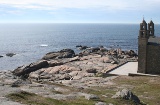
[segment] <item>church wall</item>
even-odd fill
[[[156,45],[147,45],[147,69],[146,73],[149,74],[160,74],[160,46]]]
[[[146,73],[146,66],[147,68],[146,64],[147,60],[146,61],[147,53],[147,45],[148,41],[147,38],[139,38],[139,42],[137,43],[139,43],[138,48],[138,73]]]

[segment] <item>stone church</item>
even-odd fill
[[[154,34],[154,24],[152,20],[147,24],[145,20],[143,19],[142,23],[140,23],[140,27],[138,41],[138,73],[153,74],[160,74],[160,37],[156,37]]]

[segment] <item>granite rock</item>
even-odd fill
[[[44,60],[39,61],[34,63],[32,63],[26,66],[25,65],[20,67],[19,67],[13,71],[13,74],[17,76],[23,76],[32,72],[40,69],[48,66],[48,62]]]
[[[63,50],[56,52],[51,52],[46,54],[42,59],[46,60],[53,59],[58,59],[67,58],[71,58],[75,56],[75,52],[71,49],[63,49]]]

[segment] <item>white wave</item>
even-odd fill
[[[43,47],[47,47],[49,45],[45,44],[42,44],[39,46]]]

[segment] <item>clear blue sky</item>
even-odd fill
[[[146,21],[150,21],[152,17],[152,19],[155,23],[159,24],[160,22],[160,0],[0,0],[0,23],[138,23],[142,21],[144,15]]]

